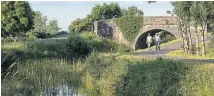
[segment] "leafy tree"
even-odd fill
[[[166,12],[167,14],[171,14],[173,13],[169,10],[167,10]]]
[[[171,14],[171,16],[174,16],[174,12],[173,11],[167,10],[166,12],[167,14]]]
[[[48,23],[47,28],[47,32],[53,35],[53,34],[57,34],[58,31],[59,33],[59,29],[60,29],[58,25],[58,23],[56,19],[52,19],[54,20],[50,20]]]
[[[40,13],[42,12],[37,11],[35,11],[34,14],[34,24],[33,27],[35,28],[30,31],[33,32],[37,32],[42,33],[43,32],[47,32],[47,17],[42,15],[44,14]]]
[[[184,22],[180,25],[184,25],[183,27],[184,31],[182,32],[186,33],[185,32],[190,33],[189,28],[188,30],[186,29],[190,27],[190,23],[188,22],[193,22],[194,24],[196,36],[196,46],[197,54],[199,54],[199,41],[198,37],[200,32],[201,44],[202,44],[201,51],[203,56],[207,55],[206,54],[205,43],[204,37],[204,33],[207,29],[207,24],[213,21],[214,13],[214,2],[209,2],[205,1],[201,2],[197,1],[188,1],[186,2],[172,2],[172,5],[175,6],[174,10],[177,16],[180,18],[181,22]],[[198,26],[202,27],[202,30],[199,31],[199,33],[197,28]],[[190,35],[187,37],[191,38],[190,34],[187,35]],[[190,43],[189,45],[191,45]]]
[[[68,28],[70,32],[80,32],[81,31],[80,24],[82,21],[82,19],[78,18],[72,22],[70,26],[69,24],[69,28]]]
[[[26,1],[2,1],[1,4],[2,5],[1,8],[1,30],[2,30],[1,34],[3,37],[11,35],[22,35],[31,29],[32,29],[33,25],[33,13],[31,9],[30,4]]]
[[[114,17],[114,16],[117,17],[121,17],[122,15],[122,14],[119,4],[115,3],[112,3],[108,4],[104,3],[103,5],[97,4],[99,5],[94,5],[96,6],[92,8],[92,14],[91,12],[93,20],[96,21],[103,19],[110,19]]]
[[[122,13],[123,11],[124,13],[122,14],[126,15],[130,15],[139,16],[143,16],[144,15],[143,11],[139,9],[135,6],[134,5],[127,8],[128,9],[123,9]]]
[[[185,1],[187,2],[182,2],[181,5],[183,6],[180,6],[184,9],[182,11],[183,15],[183,18],[184,16],[183,20],[185,24],[183,25],[185,25],[184,28],[185,28],[186,34],[188,38],[187,37],[188,41],[188,49],[189,47],[188,52],[191,56],[193,54],[192,51],[193,50],[192,47],[192,38],[190,30],[190,20],[191,22],[190,8],[191,7],[193,2],[191,1]]]
[[[71,23],[68,27],[69,31],[71,32],[75,32],[92,31],[93,29],[93,23],[94,21],[98,21],[104,19],[112,19],[114,17],[121,17],[122,15],[122,13],[120,7],[117,3],[112,3],[108,4],[104,3],[103,5],[97,4],[99,5],[95,5],[92,9],[92,10],[91,14],[89,14],[84,18],[78,18],[72,22]]]
[[[198,9],[199,14],[198,18],[199,22],[199,24],[202,28],[202,30],[200,30],[201,39],[202,49],[201,47],[202,55],[203,56],[207,55],[206,54],[205,42],[204,37],[204,32],[205,32],[207,28],[207,24],[209,23],[211,19],[214,15],[213,16],[214,12],[214,5],[213,5],[214,3],[209,1],[210,2],[206,1],[203,1],[195,3],[198,4],[195,6],[197,6],[199,10]]]
[[[201,14],[197,11],[199,10],[198,7],[198,3],[200,2],[193,2],[193,4],[190,9],[191,13],[190,11],[191,17],[192,22],[193,20],[195,30],[196,38],[196,45],[195,43],[196,50],[196,54],[199,55],[199,38],[198,25],[200,21],[198,18],[200,15]]]
[[[177,16],[178,16],[179,20],[179,21],[181,24],[181,25],[182,29],[181,27],[182,36],[184,44],[184,52],[192,54],[192,42],[190,28],[190,7],[192,2],[190,1],[186,2],[182,2],[174,1],[175,2],[172,2],[173,7],[174,5],[174,9],[173,9]]]

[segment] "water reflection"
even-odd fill
[[[42,94],[39,96],[86,96],[81,94],[79,94],[77,89],[76,91],[74,88],[67,86],[69,85],[63,84],[58,84],[60,85],[56,85],[58,86],[54,88],[46,88]]]

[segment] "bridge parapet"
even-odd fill
[[[177,18],[178,17],[172,16],[145,16],[143,17],[144,19],[144,25],[178,25]]]

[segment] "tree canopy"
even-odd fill
[[[24,34],[25,33],[31,29],[33,28],[33,13],[31,9],[30,4],[26,1],[2,1],[1,4],[1,30],[2,30],[1,34],[3,37],[11,35],[15,36]]]
[[[39,32],[39,33],[43,32],[47,32],[47,16],[43,16],[43,14],[41,12],[37,11],[35,11],[34,14],[34,24],[33,27],[35,28],[30,31],[33,32]]]
[[[52,19],[51,21],[50,19],[47,25],[47,32],[53,35],[53,34],[57,34],[58,31],[59,33],[59,29],[60,29],[58,25],[58,21],[56,19]]]
[[[137,7],[133,5],[133,6],[128,7],[127,9],[123,9],[123,15],[128,15],[139,16],[143,16],[144,14],[142,10],[137,8]]]
[[[92,9],[92,12],[86,16],[87,17],[80,19],[82,18],[77,18],[76,20],[72,21],[70,25],[68,27],[69,31],[71,32],[75,32],[92,31],[93,29],[93,22],[96,21],[108,19],[117,18],[127,15],[139,16],[143,16],[143,11],[139,9],[135,6],[131,6],[126,9],[127,8],[122,9],[119,5],[118,3],[112,3],[108,4],[104,3],[103,4],[99,4],[95,5]]]
[[[98,21],[96,20],[107,19],[112,19],[114,17],[121,17],[122,15],[122,14],[119,4],[115,3],[112,3],[108,4],[104,3],[103,5],[97,4],[99,5],[94,5],[96,6],[92,8],[92,14],[91,12],[93,20]]]

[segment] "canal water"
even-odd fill
[[[65,84],[58,84],[60,85],[56,85],[58,86],[54,88],[47,88],[39,95],[42,96],[85,96],[87,95],[79,94],[77,89],[76,91],[74,88],[73,88]]]

